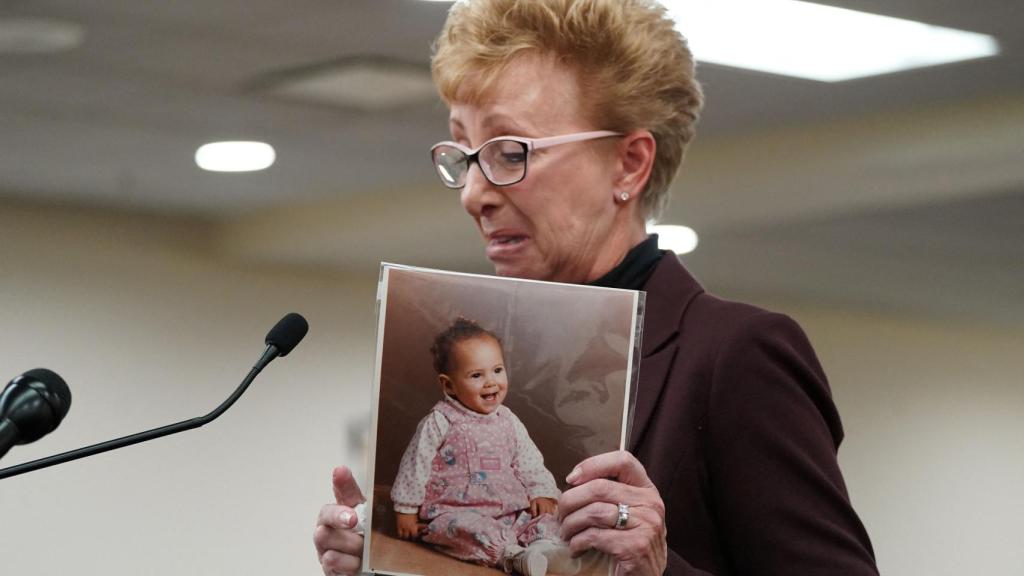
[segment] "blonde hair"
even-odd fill
[[[678,169],[688,144],[692,141],[703,100],[691,52],[660,4],[651,0],[461,0],[452,6],[444,27],[435,44],[432,65],[433,80],[442,98],[449,104],[454,101],[479,102],[487,98],[497,78],[514,57],[525,54],[550,55],[576,72],[581,91],[593,97],[581,103],[585,115],[597,128],[625,132],[646,129],[652,133],[657,144],[652,172],[642,195],[645,218],[652,219],[660,215],[669,200],[668,188]]]

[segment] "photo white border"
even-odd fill
[[[637,325],[637,317],[640,312],[640,299],[644,297],[644,292],[616,288],[568,284],[528,279],[506,278],[488,275],[449,271],[382,262],[380,268],[377,295],[377,316],[375,358],[371,396],[371,408],[369,438],[366,461],[367,473],[364,531],[364,542],[362,564],[362,574],[381,574],[391,576],[421,576],[425,575],[382,570],[372,571],[368,570],[371,554],[371,536],[373,527],[375,474],[376,470],[377,436],[380,401],[380,384],[383,356],[383,335],[386,319],[389,275],[392,270],[398,270],[475,278],[495,279],[514,282],[583,287],[588,289],[632,293],[631,326],[627,359],[622,420],[618,450],[625,450],[632,423],[631,412],[635,401],[634,397],[637,374],[634,369],[634,359],[639,360],[638,337],[642,332],[642,326]],[[614,574],[615,565],[613,561],[609,565],[609,575]]]

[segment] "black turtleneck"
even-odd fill
[[[603,276],[588,284],[593,286],[618,288],[636,290],[642,290],[651,275],[665,252],[658,249],[658,234],[650,234],[645,240],[631,249],[617,266]]]

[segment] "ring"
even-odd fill
[[[616,521],[614,525],[614,529],[620,530],[625,528],[627,524],[629,517],[629,508],[627,504],[618,503],[618,515]]]

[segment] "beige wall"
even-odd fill
[[[368,406],[373,347],[374,278],[351,279],[299,270],[258,270],[232,265],[200,252],[204,227],[148,219],[4,208],[0,207],[0,357],[5,380],[27,369],[45,365],[67,378],[75,396],[69,416],[57,431],[33,445],[15,448],[1,461],[6,465],[207,413],[229,394],[260,355],[267,330],[287,311],[300,311],[312,321],[309,336],[292,354],[273,363],[229,412],[204,428],[0,482],[0,534],[3,574],[48,575],[71,571],[80,574],[316,574],[311,538],[316,512],[330,493],[330,467],[356,458],[345,450],[348,423],[359,422]]]
[[[366,425],[373,347],[375,274],[346,276],[307,269],[245,267],[205,252],[208,228],[200,223],[0,205],[0,384],[30,367],[47,366],[65,376],[74,391],[73,409],[59,430],[33,445],[15,448],[1,461],[4,466],[206,413],[227,396],[262,350],[265,331],[286,311],[300,311],[311,320],[310,336],[293,354],[272,364],[234,408],[209,427],[0,482],[0,530],[4,574],[36,575],[72,572],[79,574],[317,574],[311,537],[316,511],[330,497],[329,474],[332,464],[349,460],[364,469],[348,440]],[[829,374],[848,433],[840,457],[855,504],[872,535],[884,575],[1019,574],[1024,562],[1024,499],[1018,492],[1024,484],[1024,334],[922,319],[897,318],[782,303],[808,330]]]
[[[847,432],[839,457],[855,505],[866,521],[884,575],[949,574],[1024,575],[1024,439],[1024,331],[1009,332],[973,326],[789,307],[806,328],[827,370]]]

